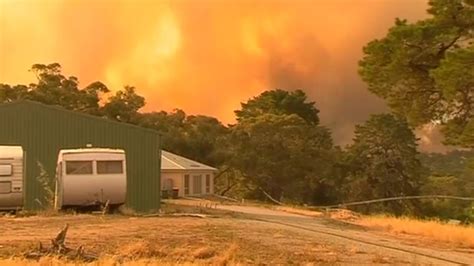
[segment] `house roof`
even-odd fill
[[[162,150],[161,163],[161,169],[164,170],[205,170],[216,171],[217,169],[212,167],[192,160],[175,154],[169,152],[164,150]]]

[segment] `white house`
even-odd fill
[[[215,193],[214,192],[214,174],[217,170],[216,168],[194,161],[172,153],[162,150],[161,163],[161,183],[162,191],[170,192],[178,190],[178,197],[193,196],[201,196]]]

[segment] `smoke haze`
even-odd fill
[[[303,89],[318,106],[323,124],[330,127],[337,142],[344,145],[350,142],[355,124],[362,122],[371,114],[386,110],[382,101],[369,93],[357,74],[357,61],[362,57],[362,47],[370,40],[384,36],[396,17],[405,18],[412,21],[426,17],[426,0],[295,0],[265,0],[259,1],[241,0],[166,1],[98,0],[71,1],[51,0],[0,0],[0,82],[14,84],[34,81],[34,76],[26,70],[33,64],[58,62],[64,67],[64,73],[78,76],[83,86],[95,80],[103,81],[114,91],[126,85],[136,86],[139,93],[147,98],[146,111],[182,109],[191,114],[203,114],[217,117],[225,123],[234,122],[234,111],[239,108],[241,102],[268,89]]]

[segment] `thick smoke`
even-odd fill
[[[346,144],[351,141],[354,125],[364,121],[369,114],[386,111],[384,103],[369,93],[357,74],[357,62],[362,56],[362,47],[373,38],[382,37],[397,17],[415,20],[425,17],[426,0],[324,0],[222,1],[213,0],[193,1],[134,1],[130,0],[70,1],[0,0],[0,83],[28,83],[35,77],[26,70],[34,63],[60,62],[66,73],[77,75],[84,85],[95,80],[101,80],[114,90],[126,85],[134,85],[147,99],[146,111],[179,108],[189,113],[197,113],[215,116],[227,123],[234,122],[233,110],[238,109],[241,102],[267,89],[304,89],[321,111],[322,123],[330,127],[339,143]]]

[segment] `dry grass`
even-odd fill
[[[355,212],[345,209],[331,209],[325,214],[327,214],[329,218],[339,220],[347,221],[349,222],[358,220],[361,216],[361,215]]]
[[[253,265],[270,264],[274,265],[301,264],[309,262],[324,262],[342,259],[351,261],[352,257],[336,255],[346,254],[344,246],[332,246],[323,254],[313,251],[314,247],[319,247],[318,239],[306,234],[295,233],[277,225],[269,225],[254,221],[230,217],[225,214],[217,218],[165,217],[129,217],[117,215],[107,215],[103,216],[79,214],[79,215],[15,217],[0,217],[0,227],[3,231],[0,235],[0,265],[86,265],[77,261],[67,261],[63,258],[45,257],[39,261],[23,259],[23,254],[36,250],[39,240],[48,247],[51,239],[67,222],[70,226],[66,242],[67,246],[75,248],[83,245],[86,254],[98,256],[99,260],[89,265]],[[193,206],[182,209],[177,206],[168,206],[168,211],[179,211],[190,212]]]
[[[163,257],[167,254],[161,249],[161,247],[157,245],[153,245],[150,241],[143,240],[139,240],[131,243],[125,244],[118,248],[118,252],[121,256],[126,257],[131,259],[148,258],[159,257]]]
[[[42,266],[71,265],[104,266],[111,266],[122,265],[126,266],[157,265],[214,265],[218,266],[223,265],[242,265],[236,259],[237,254],[239,247],[235,242],[219,253],[211,247],[204,247],[196,249],[191,255],[197,261],[181,260],[176,257],[177,253],[171,254],[167,254],[148,241],[139,241],[137,242],[124,245],[119,251],[117,255],[111,256],[103,255],[96,261],[87,263],[79,261],[66,261],[62,258],[50,256],[43,257],[38,261],[24,259],[20,258],[0,259],[0,265],[5,266],[29,266],[38,265]],[[169,255],[174,257],[170,259]],[[187,249],[185,252],[189,252]]]
[[[215,263],[218,265],[227,265],[231,264],[232,265],[236,265],[240,264],[236,262],[236,255],[239,248],[238,244],[234,243],[233,243],[223,252],[217,257],[215,259]]]
[[[89,266],[114,266],[118,265],[127,266],[137,266],[150,265],[148,266],[157,265],[163,266],[174,265],[190,266],[201,265],[210,265],[205,263],[183,262],[168,262],[157,259],[141,259],[125,261],[118,261],[114,258],[102,258],[97,261],[89,263],[81,263],[73,261],[67,262],[61,259],[53,257],[45,257],[38,261],[34,261],[22,259],[10,259],[0,260],[0,265],[5,266],[65,266],[65,265],[70,266],[86,265]]]
[[[164,248],[161,248],[149,241],[142,240],[123,245],[115,255],[103,255],[95,262],[67,261],[62,258],[51,256],[42,257],[39,261],[18,258],[0,259],[0,265],[4,266],[23,266],[38,265],[42,266],[71,265],[104,266],[109,266],[122,265],[126,266],[151,265],[214,265],[218,266],[223,265],[241,265],[236,259],[239,250],[239,245],[233,243],[223,250],[218,251],[210,247],[204,247],[198,248],[193,251],[188,249],[177,250],[174,252],[167,253]],[[192,257],[185,258],[187,252]]]
[[[454,244],[461,247],[474,248],[474,226],[467,226],[453,225],[434,220],[430,221],[424,220],[418,220],[410,218],[399,218],[387,216],[369,216],[367,217],[363,217],[356,222],[361,225],[376,229],[383,230],[395,234],[405,234],[425,237],[431,240],[439,241]]]
[[[324,213],[315,211],[304,209],[299,207],[281,206],[276,206],[278,207],[273,207],[273,209],[290,213],[308,216],[313,217],[320,217],[324,215],[322,214]]]
[[[192,256],[197,259],[208,259],[214,257],[214,256],[216,253],[217,252],[213,249],[209,247],[201,247],[192,252]]]

